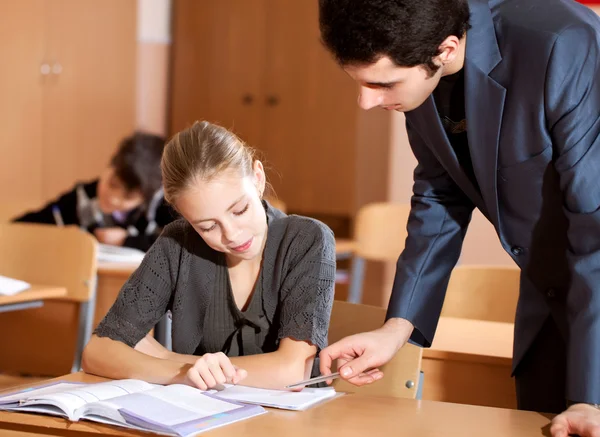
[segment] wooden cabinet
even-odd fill
[[[360,115],[356,102],[356,90],[353,82],[335,63],[319,41],[317,1],[279,0],[175,0],[174,4],[171,97],[171,134],[190,125],[194,120],[203,119],[219,123],[233,130],[264,156],[271,184],[290,211],[313,215],[352,216],[358,204],[356,171],[358,147],[357,122]]]
[[[0,0],[0,51],[3,67],[0,71],[0,148],[0,197],[1,201],[35,204],[45,201],[68,189],[78,180],[94,178],[106,166],[120,139],[132,133],[135,119],[136,5],[136,0]]]

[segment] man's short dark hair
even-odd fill
[[[319,0],[319,16],[322,41],[341,65],[365,65],[374,63],[382,56],[388,56],[397,66],[406,67],[423,66],[432,74],[440,68],[432,61],[439,53],[439,46],[449,36],[454,35],[461,38],[469,28],[469,8],[467,0]]]
[[[165,138],[157,135],[141,132],[136,132],[133,135],[122,140],[117,151],[112,158],[110,164],[113,168],[117,177],[121,180],[127,191],[133,191],[140,190],[146,201],[150,201],[156,192],[162,185],[162,178],[161,174],[160,163],[165,143]]]

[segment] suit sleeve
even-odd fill
[[[561,33],[555,41],[548,65],[545,90],[546,116],[553,143],[554,165],[559,177],[563,198],[563,208],[568,221],[568,250],[566,254],[571,276],[570,286],[566,297],[567,317],[569,328],[569,340],[567,346],[567,396],[570,401],[593,403],[600,403],[600,161],[600,43],[598,30],[588,26],[580,25],[570,27]]]
[[[386,318],[403,318],[409,320],[415,328],[410,341],[426,348],[431,345],[441,311],[451,271],[458,260],[474,205],[456,184],[418,134],[407,121],[407,128],[410,144],[418,163],[414,173],[413,194],[411,200],[411,209],[407,226],[408,234],[403,251],[399,258],[391,296]]]

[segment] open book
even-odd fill
[[[62,416],[74,421],[88,420],[168,435],[188,436],[264,413],[262,406],[291,410],[302,410],[337,396],[334,388],[305,388],[299,392],[280,390],[271,390],[240,386],[225,385],[222,390],[201,391],[186,385],[156,385],[133,379],[125,379],[93,384],[60,381],[0,396],[0,410],[41,413]]]
[[[186,385],[159,386],[137,380],[127,379],[94,384],[86,384],[60,381],[0,397],[0,410],[31,412],[62,416],[74,421],[87,420],[174,436],[190,436],[231,423],[262,414],[266,412],[261,406],[240,403],[218,398],[209,392],[204,392]]]

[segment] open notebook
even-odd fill
[[[262,406],[292,410],[302,410],[337,396],[333,388],[306,388],[299,392],[260,389],[250,387],[225,385],[223,390],[202,391],[185,385],[160,386],[133,379],[128,379],[92,384],[60,381],[0,396],[0,410],[31,412],[63,416],[73,421],[88,420],[175,436],[188,436],[264,413]]]
[[[0,410],[31,412],[62,416],[72,421],[87,420],[152,432],[160,434],[186,437],[265,413],[264,409],[257,405],[244,404],[217,398],[213,395],[185,385],[158,386],[141,381],[128,379],[92,384],[58,382],[0,397]]]

